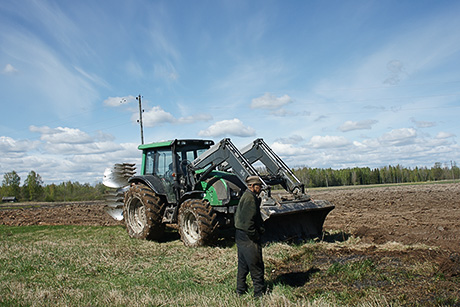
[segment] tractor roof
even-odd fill
[[[172,145],[174,141],[175,140],[170,140],[172,141],[165,141],[152,143],[139,145],[138,148],[139,149],[141,150],[146,149],[161,147],[168,147]]]
[[[174,139],[176,140],[171,140],[167,141],[157,142],[146,144],[139,145],[138,148],[140,150],[155,148],[166,147],[170,147],[175,143],[182,146],[189,145],[205,145],[210,146],[214,144],[215,143],[211,140],[193,139]]]

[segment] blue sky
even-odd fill
[[[32,169],[40,174],[45,183],[72,181],[95,183],[101,180],[105,168],[117,162],[140,162],[137,94],[142,94],[145,143],[178,138],[202,138],[218,140],[228,136],[240,148],[257,138],[262,138],[292,167],[305,166],[337,169],[358,166],[380,167],[399,164],[408,167],[433,166],[436,161],[450,167],[451,162],[460,163],[459,133],[460,93],[460,1],[128,1],[92,1],[2,0],[0,4],[0,94],[1,113],[0,128],[0,174],[16,170],[23,181]]]

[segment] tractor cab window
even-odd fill
[[[187,165],[191,163],[193,161],[204,152],[208,149],[197,149],[189,148],[188,150],[184,150],[179,153],[178,154],[179,158],[178,165],[180,165],[180,169],[182,173],[182,174],[186,175],[187,173]]]
[[[157,172],[154,172],[154,159],[156,152],[152,151],[150,151],[145,153],[145,174],[150,174],[150,175],[155,173]]]
[[[172,153],[170,149],[162,149],[158,150],[152,151],[146,153],[145,170],[145,174],[154,174],[162,178],[171,179],[172,175],[172,163],[173,159],[172,157]]]
[[[186,160],[191,161],[193,161],[195,159],[194,152],[192,151],[187,151],[186,153],[185,151],[186,159]]]
[[[194,161],[194,160],[204,152],[208,149],[188,149],[190,150],[185,150],[181,152],[180,157],[181,155],[181,160],[187,160],[190,162]]]
[[[157,156],[155,160],[156,168],[156,174],[160,177],[167,179],[172,179],[173,161],[172,153],[170,149],[166,149],[164,150],[158,150],[157,152]]]
[[[196,156],[198,157],[199,156],[207,150],[208,149],[198,149],[196,152]]]
[[[193,151],[180,151],[182,152],[178,152],[177,156],[178,158],[179,172],[186,176],[187,173],[187,165],[192,161],[195,159]]]

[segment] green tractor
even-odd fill
[[[124,219],[128,233],[132,238],[159,240],[163,239],[165,227],[170,227],[178,229],[181,239],[186,246],[194,247],[213,244],[218,239],[218,230],[233,227],[233,217],[240,198],[246,189],[245,180],[248,176],[259,176],[263,184],[261,211],[265,224],[266,232],[262,239],[266,241],[302,240],[321,236],[325,217],[335,207],[326,201],[312,201],[305,192],[304,187],[291,171],[262,139],[258,139],[240,151],[231,143],[230,139],[224,139],[216,144],[211,140],[177,140],[140,145],[143,154],[140,175],[134,175],[135,168],[134,164],[117,164],[105,171],[103,183],[107,186],[115,189],[111,198],[111,203],[107,205],[107,212],[116,219]],[[283,195],[276,197],[271,191],[273,186],[280,186],[284,188]],[[265,167],[263,175],[252,165],[260,161]]]

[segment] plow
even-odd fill
[[[178,229],[183,243],[187,246],[194,247],[213,244],[218,239],[218,230],[233,227],[233,217],[240,198],[247,187],[245,181],[248,176],[258,176],[262,182],[261,205],[260,209],[266,231],[262,238],[262,242],[287,241],[302,241],[322,236],[324,220],[334,207],[328,200],[312,200],[306,192],[304,186],[292,171],[270,147],[261,139],[257,139],[240,150],[227,138],[215,144],[212,140],[197,140],[193,139],[175,140],[140,145],[142,160],[140,175],[136,175],[136,165],[128,163],[120,163],[106,169],[104,173],[103,184],[112,189],[105,210],[115,219],[124,220],[129,235],[135,238],[161,240],[166,226]]]

